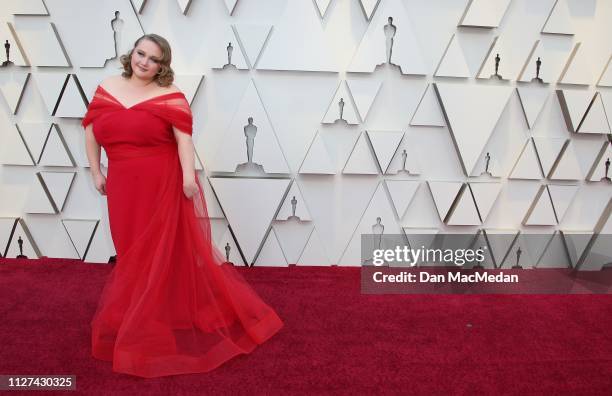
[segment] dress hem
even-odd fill
[[[279,331],[284,325],[276,313],[272,311],[255,325],[245,330],[245,335],[236,342],[225,339],[209,350],[206,355],[216,354],[215,363],[206,362],[206,358],[181,355],[170,355],[160,356],[152,359],[137,353],[122,351],[114,351],[115,342],[107,342],[97,341],[98,348],[92,349],[92,356],[96,359],[113,362],[112,370],[117,373],[126,374],[146,378],[151,378],[182,374],[205,373],[213,370],[237,355],[251,353],[258,345],[262,344]],[[138,362],[139,369],[134,369],[134,362]],[[117,364],[115,360],[123,360],[123,364]]]

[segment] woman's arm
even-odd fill
[[[183,189],[187,198],[190,198],[198,192],[198,187],[195,179],[194,152],[194,147],[191,135],[183,132],[174,127],[172,128],[177,142],[178,152],[183,174]]]
[[[90,166],[91,175],[95,185],[95,187],[102,195],[106,195],[106,178],[102,173],[100,167],[100,163],[101,149],[93,134],[93,124],[90,123],[85,129],[86,141],[86,152]]]

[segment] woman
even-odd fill
[[[99,85],[82,124],[85,128],[87,153],[96,190],[107,197],[111,235],[117,252],[117,261],[104,288],[92,324],[92,353],[95,358],[112,361],[114,371],[145,377],[209,371],[236,355],[250,352],[277,332],[284,325],[276,313],[261,300],[231,264],[225,262],[222,254],[212,245],[210,227],[202,189],[194,170],[191,112],[186,98],[172,83],[171,50],[167,41],[158,35],[148,34],[137,40],[133,49],[121,58],[124,71],[121,76],[111,77]],[[100,144],[108,155],[108,179],[100,172]]]

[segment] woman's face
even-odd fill
[[[141,79],[148,80],[153,79],[160,69],[161,67],[160,61],[162,57],[162,52],[160,47],[152,41],[147,39],[142,39],[133,50],[131,60],[131,67],[135,76]]]

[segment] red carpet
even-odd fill
[[[273,338],[249,355],[241,355],[210,373],[148,379],[142,379],[112,372],[110,363],[91,358],[89,323],[110,267],[71,260],[47,259],[29,260],[0,259],[0,374],[76,374],[77,394],[177,395],[188,394],[310,394],[329,393],[352,394],[552,394],[609,395],[612,382],[612,295],[361,295],[359,268],[317,267],[264,268],[241,268],[242,272],[265,301],[273,306],[286,326]]]

